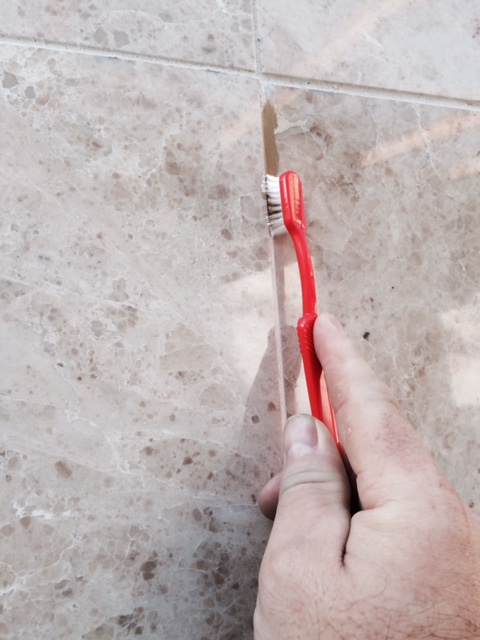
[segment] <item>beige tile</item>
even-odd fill
[[[478,382],[480,366],[479,327],[480,238],[478,231],[480,192],[478,153],[480,138],[480,115],[471,112],[287,89],[276,91],[272,100],[278,116],[277,143],[282,170],[297,169],[304,181],[311,248],[316,269],[320,308],[336,314],[363,349],[374,368],[392,387],[432,453],[467,502],[480,504],[477,468],[480,457],[480,396]],[[288,236],[279,242],[286,291],[283,311],[286,325],[294,325],[300,312],[297,268]],[[308,410],[302,380],[297,383],[296,403],[291,403],[290,412]]]
[[[230,67],[254,69],[254,33],[251,0],[237,0],[228,2],[213,0],[178,2],[139,0],[133,3],[122,0],[109,0],[96,4],[89,0],[53,2],[46,0],[22,0],[2,5],[0,33],[4,35],[31,38],[90,47],[161,56],[177,59],[215,64]]]
[[[259,186],[262,164],[258,87],[254,81],[211,73],[174,70],[155,65],[6,47],[1,51],[4,76],[2,92],[1,261],[2,474],[6,481],[0,508],[0,557],[4,558],[2,637],[13,640],[51,637],[52,630],[63,640],[143,637],[164,638],[250,637],[258,567],[269,528],[255,505],[255,494],[278,464],[279,411],[269,247]]]
[[[305,0],[277,2],[273,0],[259,0],[259,22],[263,65],[266,71],[287,75],[371,87],[376,87],[479,100],[480,96],[477,79],[480,72],[480,6],[475,3],[466,3],[459,0],[445,0],[440,4],[434,0],[411,2],[407,0],[373,0],[369,2],[360,2],[353,0]]]

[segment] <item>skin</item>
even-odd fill
[[[284,433],[285,464],[282,472],[267,484],[259,496],[260,508],[274,523],[259,574],[259,590],[254,618],[255,640],[393,640],[416,639],[463,640],[480,638],[480,519],[465,505],[426,450],[412,426],[402,414],[389,388],[378,379],[335,318],[322,314],[315,325],[315,347],[325,373],[337,419],[340,437],[356,478],[360,508],[352,516],[349,482],[335,444],[325,426],[310,416],[295,416],[288,421]]]

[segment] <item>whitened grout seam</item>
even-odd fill
[[[255,59],[255,66],[257,74],[261,74],[263,69],[262,53],[260,45],[260,34],[258,18],[258,5],[257,0],[252,0],[252,11],[254,31],[254,37]]]
[[[480,111],[480,100],[470,100],[459,98],[432,95],[398,90],[384,89],[372,87],[339,83],[334,83],[318,80],[307,80],[267,73],[259,75],[259,81],[273,86],[321,92],[387,100],[400,102],[404,102],[456,109],[461,109],[473,111]]]
[[[197,70],[226,73],[236,75],[254,77],[258,75],[254,70],[201,63],[163,56],[150,54],[143,54],[134,52],[80,45],[56,42],[44,40],[16,37],[11,37],[0,34],[0,45],[18,46],[28,48],[37,48],[68,53],[88,55],[96,57],[101,57],[140,62]]]
[[[148,63],[180,68],[227,74],[257,80],[267,92],[269,87],[281,87],[337,94],[404,102],[456,109],[475,111],[480,111],[480,100],[474,100],[379,88],[311,79],[292,77],[246,69],[183,60],[155,55],[130,52],[34,39],[7,36],[0,34],[0,46],[4,45],[43,49],[61,52],[87,55]],[[260,45],[256,36],[256,52],[260,56]],[[258,68],[261,64],[261,60],[257,57],[256,62]]]
[[[283,347],[282,306],[278,282],[282,267],[280,262],[277,258],[277,251],[274,238],[270,233],[267,233],[268,239],[271,265],[274,318],[275,324],[274,329],[277,367],[280,417],[280,423],[283,427],[287,420],[287,412],[286,381]],[[260,84],[260,112],[261,114],[268,100],[268,96],[265,85]],[[267,172],[267,162],[265,158],[265,172]],[[266,217],[266,202],[265,200],[265,219]],[[262,119],[262,127],[264,126]]]

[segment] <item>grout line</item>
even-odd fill
[[[473,100],[413,92],[401,90],[387,89],[344,83],[338,83],[312,79],[308,80],[294,77],[283,76],[278,74],[264,73],[258,78],[261,82],[279,87],[346,95],[413,103],[441,107],[464,109],[475,111],[480,111],[480,100]]]
[[[273,237],[269,232],[269,244],[271,264],[272,280],[272,288],[275,324],[274,329],[278,378],[278,386],[280,410],[281,427],[282,431],[287,420],[288,414],[284,352],[283,353],[285,317],[284,310],[285,294],[284,279],[284,266],[278,256],[278,248]]]
[[[282,439],[281,435],[287,420],[288,413],[286,383],[284,352],[283,348],[284,340],[284,321],[285,315],[284,304],[285,300],[284,291],[284,264],[279,260],[278,249],[272,234],[268,232],[269,251],[271,264],[272,286],[274,321],[274,331],[277,371],[277,380],[278,386],[281,429],[280,442]],[[264,149],[264,171],[267,172],[268,163],[267,158],[267,151],[265,145],[265,124],[263,118],[263,112],[267,102],[267,96],[266,87],[263,83],[259,83],[259,96]],[[264,200],[264,206],[266,210],[266,200]]]
[[[252,0],[252,10],[254,33],[255,62],[256,73],[261,75],[263,68],[262,53],[260,43],[261,43],[259,26],[258,17],[258,0]]]
[[[268,85],[287,88],[394,101],[422,104],[430,106],[476,111],[480,111],[480,100],[473,100],[405,91],[380,88],[310,79],[305,79],[272,73],[263,73],[257,69],[261,64],[261,54],[260,45],[255,35],[256,64],[257,70],[252,70],[178,59],[164,56],[98,48],[90,46],[62,43],[45,40],[6,36],[0,34],[0,45],[6,45],[44,49],[61,52],[86,55],[147,63],[192,70],[214,72],[257,80],[264,90]],[[253,5],[256,9],[256,0],[253,0]]]
[[[257,78],[256,71],[242,68],[230,67],[225,67],[221,65],[184,60],[161,55],[147,54],[104,48],[98,48],[93,46],[72,44],[32,38],[12,37],[0,34],[0,45],[5,45],[18,46],[26,48],[31,48],[35,47],[41,49],[77,54],[139,62],[184,68],[194,70],[209,71]]]

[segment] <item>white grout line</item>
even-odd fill
[[[252,70],[171,58],[164,56],[98,48],[91,46],[69,44],[31,38],[13,37],[0,34],[0,46],[5,45],[43,49],[61,52],[134,61],[199,71],[206,71],[238,76],[257,80],[265,90],[269,87],[280,87],[370,98],[421,104],[438,107],[476,111],[480,111],[480,100],[472,100],[443,96],[438,96],[399,90],[386,89],[311,79],[305,79]],[[257,68],[261,66],[261,57],[260,44],[255,33],[256,64]]]
[[[280,87],[347,95],[412,103],[476,111],[480,111],[480,100],[471,100],[445,96],[441,96],[398,90],[386,89],[343,83],[338,83],[312,79],[312,80],[284,76],[277,74],[264,73],[258,78],[261,82]]]
[[[282,430],[287,420],[288,410],[287,403],[285,367],[283,347],[283,334],[284,318],[281,300],[284,299],[284,295],[280,295],[279,281],[284,282],[284,266],[277,258],[277,248],[274,237],[268,232],[271,265],[273,304],[274,304],[274,330],[277,366],[280,418],[280,422]],[[260,113],[261,115],[267,102],[266,86],[261,83],[259,95],[260,103]],[[264,201],[264,206],[266,210],[266,201]]]
[[[285,367],[283,347],[283,330],[284,324],[282,313],[281,297],[286,297],[280,295],[279,281],[284,282],[283,274],[284,266],[277,257],[277,248],[274,237],[269,232],[269,244],[271,264],[273,301],[274,305],[275,335],[275,339],[278,379],[279,405],[282,429],[287,420],[288,412],[286,393],[286,382]]]
[[[257,0],[252,0],[252,11],[254,31],[255,58],[255,66],[257,74],[262,74],[263,68],[262,53],[260,43],[260,34],[258,18],[258,4]]]
[[[256,71],[241,68],[227,67],[220,65],[190,61],[158,55],[151,54],[147,54],[103,48],[98,48],[91,46],[62,43],[45,40],[36,39],[11,37],[0,34],[0,45],[6,45],[23,47],[28,48],[36,48],[61,52],[110,58],[176,67],[184,68],[192,70],[199,70],[226,73],[229,74],[253,77],[257,76]]]

